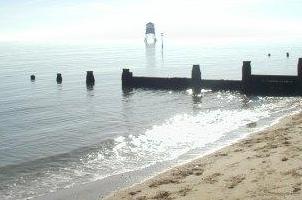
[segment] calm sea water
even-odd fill
[[[124,92],[121,88],[121,72],[124,67],[130,68],[135,75],[156,76],[169,76],[190,77],[192,64],[201,64],[202,77],[220,79],[241,79],[242,60],[252,60],[252,73],[263,74],[284,74],[295,75],[298,58],[302,56],[302,43],[271,44],[194,45],[166,44],[163,53],[159,46],[154,48],[145,48],[144,44],[118,45],[46,45],[0,44],[0,199],[25,199],[38,196],[77,184],[87,183],[113,175],[144,168],[166,161],[180,159],[193,152],[204,153],[221,145],[225,145],[267,125],[281,117],[300,110],[301,98],[295,97],[248,97],[238,93],[202,91],[202,95],[194,96],[191,91],[146,90],[140,89]],[[91,90],[86,88],[85,77],[87,70],[94,70],[97,85]],[[55,80],[57,71],[63,74],[63,83],[58,86]],[[28,80],[31,73],[36,75],[35,83]],[[246,125],[254,122],[258,125],[252,128]],[[285,57],[287,50],[291,55],[289,59]],[[271,59],[266,56],[269,51],[272,55]]]

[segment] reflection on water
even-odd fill
[[[162,65],[164,65],[164,49],[162,49],[161,52]]]
[[[201,93],[196,93],[192,95],[193,104],[198,104],[202,103],[202,97]]]
[[[61,83],[59,84],[57,84],[57,88],[58,90],[62,90],[63,86],[63,84]]]
[[[243,96],[242,105],[242,109],[249,109],[250,107],[250,103],[249,105],[250,99],[250,98],[245,95]]]
[[[94,89],[94,85],[90,85],[88,84],[86,85],[87,91],[92,91]]]
[[[156,45],[154,44],[149,44],[145,46],[145,51],[146,63],[146,67],[149,68],[155,68],[156,66]]]
[[[122,89],[123,98],[125,98],[129,97],[132,93],[134,89],[132,88],[125,87],[123,88]]]

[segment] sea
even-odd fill
[[[160,42],[154,46],[145,46],[144,41],[140,42],[87,44],[0,43],[0,199],[7,200],[33,199],[48,194],[91,183],[126,173],[137,171],[144,175],[144,170],[156,169],[159,165],[163,169],[185,162],[223,147],[271,125],[284,117],[300,111],[302,99],[298,97],[281,97],[247,96],[238,92],[202,90],[200,94],[194,94],[190,89],[181,91],[142,89],[122,90],[121,81],[122,68],[129,68],[135,76],[174,77],[190,77],[193,64],[200,64],[202,77],[206,79],[241,79],[242,61],[251,60],[252,74],[273,74],[296,75],[298,58],[302,56],[302,42],[235,42],[222,44],[212,43],[187,43],[166,41],[162,50]],[[86,71],[94,71],[95,85],[92,89],[85,86]],[[56,73],[61,73],[63,78],[62,84],[56,84]],[[36,77],[35,82],[29,79],[33,73]],[[286,58],[286,52],[290,52],[290,57]]]

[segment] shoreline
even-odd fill
[[[296,113],[277,120],[271,126],[250,134],[246,137],[236,141],[232,144],[221,148],[213,152],[162,172],[144,181],[116,191],[105,197],[104,200],[123,199],[135,199],[139,200],[150,199],[201,199],[233,199],[302,199],[301,189],[302,181],[302,113]]]

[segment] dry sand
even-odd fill
[[[134,200],[157,199],[207,199],[220,200],[230,199],[234,200],[239,199],[259,199],[263,200],[280,199],[302,200],[302,194],[301,190],[302,184],[302,113],[286,118],[276,125],[260,133],[254,134],[247,138],[237,143],[222,149],[214,153],[191,162],[174,168],[144,182],[122,190],[115,192],[106,198],[106,200],[114,200],[129,199]]]

